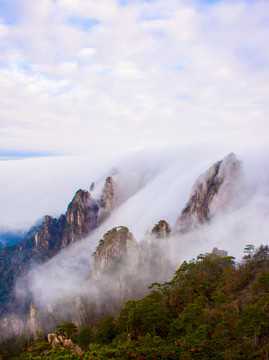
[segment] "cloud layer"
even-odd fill
[[[25,0],[0,0],[0,127],[1,151],[9,152],[84,153],[99,150],[121,149],[212,140],[231,140],[247,143],[265,141],[268,130],[268,101],[269,53],[267,43],[269,36],[269,5],[267,0],[249,1],[155,0],[151,1],[133,0],[120,1],[112,0],[43,0],[36,2]]]
[[[107,221],[86,238],[70,246],[43,265],[34,266],[28,275],[27,282],[37,303],[46,305],[59,299],[83,290],[85,284],[84,280],[90,273],[92,259],[91,255],[105,232],[116,226],[127,226],[139,242],[144,237],[147,230],[151,230],[159,220],[166,219],[172,228],[178,216],[189,198],[191,187],[198,176],[203,173],[216,161],[221,159],[220,150],[215,149],[218,154],[212,155],[208,149],[199,148],[192,151],[186,148],[183,148],[164,153],[160,151],[148,152],[143,151],[130,154],[125,158],[117,158],[94,169],[95,159],[77,158],[76,168],[69,157],[65,164],[60,157],[52,174],[50,162],[56,165],[56,159],[43,159],[39,164],[39,160],[34,160],[35,166],[41,168],[40,164],[44,165],[46,160],[47,169],[53,178],[53,183],[48,179],[47,184],[42,177],[43,173],[39,174],[42,181],[35,180],[39,184],[46,184],[46,187],[35,186],[35,191],[39,193],[40,202],[29,198],[29,212],[20,212],[19,206],[10,206],[9,211],[18,214],[12,219],[15,223],[20,215],[20,220],[25,222],[49,205],[55,210],[61,207],[64,198],[77,180],[78,174],[71,173],[71,168],[76,169],[81,177],[80,184],[87,184],[88,189],[91,180],[96,180],[96,192],[103,185],[105,177],[114,172],[114,180],[119,192],[122,196],[122,202],[114,211]],[[227,250],[229,255],[236,256],[238,261],[242,257],[244,248],[248,243],[257,246],[268,243],[269,219],[269,173],[267,169],[268,149],[253,153],[242,152],[238,157],[243,160],[243,185],[239,186],[238,197],[234,196],[228,210],[219,213],[209,224],[205,224],[195,231],[184,234],[174,234],[171,240],[173,261],[176,268],[184,259],[189,260],[201,253],[211,252],[214,246]],[[24,281],[18,281],[17,286],[18,295],[25,295],[28,291]],[[18,197],[18,204],[23,203],[29,191],[25,190],[30,179],[25,177],[24,184],[25,192]],[[95,177],[89,181],[88,174],[95,170]],[[30,160],[16,160],[23,163]],[[64,188],[62,181],[66,181]],[[47,203],[43,201],[47,196]],[[53,188],[52,192],[48,189]],[[93,191],[92,196],[96,195]],[[2,222],[6,219],[1,218]]]

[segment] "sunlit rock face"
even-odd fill
[[[200,175],[193,186],[189,200],[177,220],[174,228],[174,232],[185,232],[193,229],[202,224],[207,222],[214,216],[222,211],[233,202],[234,197],[238,190],[240,185],[240,181],[242,164],[237,159],[235,155],[231,153],[221,161],[219,161],[211,166],[204,174]]]
[[[78,190],[75,195],[73,199],[69,205],[66,215],[66,222],[63,235],[62,243],[62,247],[66,247],[69,244],[74,242],[88,235],[90,231],[97,227],[97,219],[98,207],[95,201],[91,197],[90,193],[86,191],[82,190]]]
[[[98,214],[97,225],[99,225],[107,219],[112,212],[115,207],[116,203],[116,199],[115,194],[114,185],[112,177],[107,177],[105,183],[102,193],[100,203]]]

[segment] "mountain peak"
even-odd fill
[[[76,193],[73,199],[70,203],[67,210],[66,217],[66,223],[63,236],[62,247],[66,247],[67,245],[76,241],[88,235],[90,231],[96,228],[97,223],[97,219],[98,207],[95,201],[91,197],[90,192],[80,189]]]
[[[118,266],[122,259],[123,262],[128,262],[128,258],[130,249],[136,248],[137,244],[132,234],[127,227],[121,226],[120,227],[116,227],[108,231],[99,242],[98,246],[94,254],[94,260],[92,266],[92,276],[94,280],[101,278],[108,270],[108,269],[113,267],[113,262]]]
[[[160,220],[153,228],[152,230],[152,234],[156,236],[157,238],[161,238],[164,239],[168,237],[171,231],[171,230],[168,223],[164,220]]]
[[[230,153],[228,156],[212,165],[207,171],[199,176],[195,182],[189,199],[176,222],[174,232],[185,232],[191,230],[204,223],[209,221],[212,217],[221,211],[233,200],[233,196],[237,187],[241,172],[241,162],[236,157],[234,153]]]
[[[113,178],[109,176],[109,177],[106,178],[101,197],[99,210],[98,215],[98,222],[97,220],[98,225],[99,225],[107,219],[115,207],[116,203]]]

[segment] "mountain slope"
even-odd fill
[[[101,199],[96,201],[92,199],[90,193],[81,189],[77,191],[74,197],[68,206],[66,214],[61,216],[57,219],[47,215],[43,219],[42,223],[37,227],[32,228],[19,243],[12,245],[7,245],[0,250],[0,315],[6,312],[25,311],[28,306],[28,302],[24,304],[17,300],[13,290],[14,284],[17,278],[25,276],[32,266],[43,263],[52,258],[62,249],[79,240],[89,235],[91,231],[96,228],[99,216],[99,208],[98,203],[104,199],[109,191],[110,201],[116,202],[113,190],[113,181],[111,177],[109,181],[110,186],[108,190],[106,182],[102,192]],[[107,217],[112,210],[111,206],[104,203],[101,210],[107,211]],[[103,221],[99,219],[100,225]]]

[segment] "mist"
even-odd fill
[[[88,190],[93,181],[96,187],[91,193],[92,198],[98,198],[106,177],[112,174],[118,199],[118,205],[109,218],[86,238],[73,244],[42,265],[33,265],[27,276],[17,281],[16,287],[17,297],[23,298],[31,294],[40,308],[45,308],[63,299],[73,298],[77,294],[83,294],[90,298],[95,296],[96,288],[85,281],[90,276],[94,250],[104,233],[114,227],[127,226],[138,243],[145,237],[145,233],[152,228],[160,220],[164,218],[172,228],[189,197],[193,185],[198,176],[206,171],[212,164],[221,159],[234,149],[203,147],[196,146],[176,148],[132,151],[126,154],[113,154],[108,157],[103,156],[26,159],[0,163],[1,168],[5,171],[5,177],[0,179],[6,190],[2,194],[1,205],[7,210],[1,213],[1,227],[17,228],[23,224],[27,227],[47,213],[56,217],[65,212],[76,190],[80,188]],[[189,233],[173,235],[170,239],[171,253],[171,261],[176,269],[182,261],[191,259],[202,253],[211,252],[214,247],[225,250],[239,261],[243,255],[243,250],[246,244],[257,246],[268,243],[269,219],[269,174],[267,170],[268,148],[251,149],[246,147],[236,151],[237,158],[242,161],[243,179],[237,195],[227,209],[217,214],[210,222]],[[13,198],[8,197],[12,192]]]

